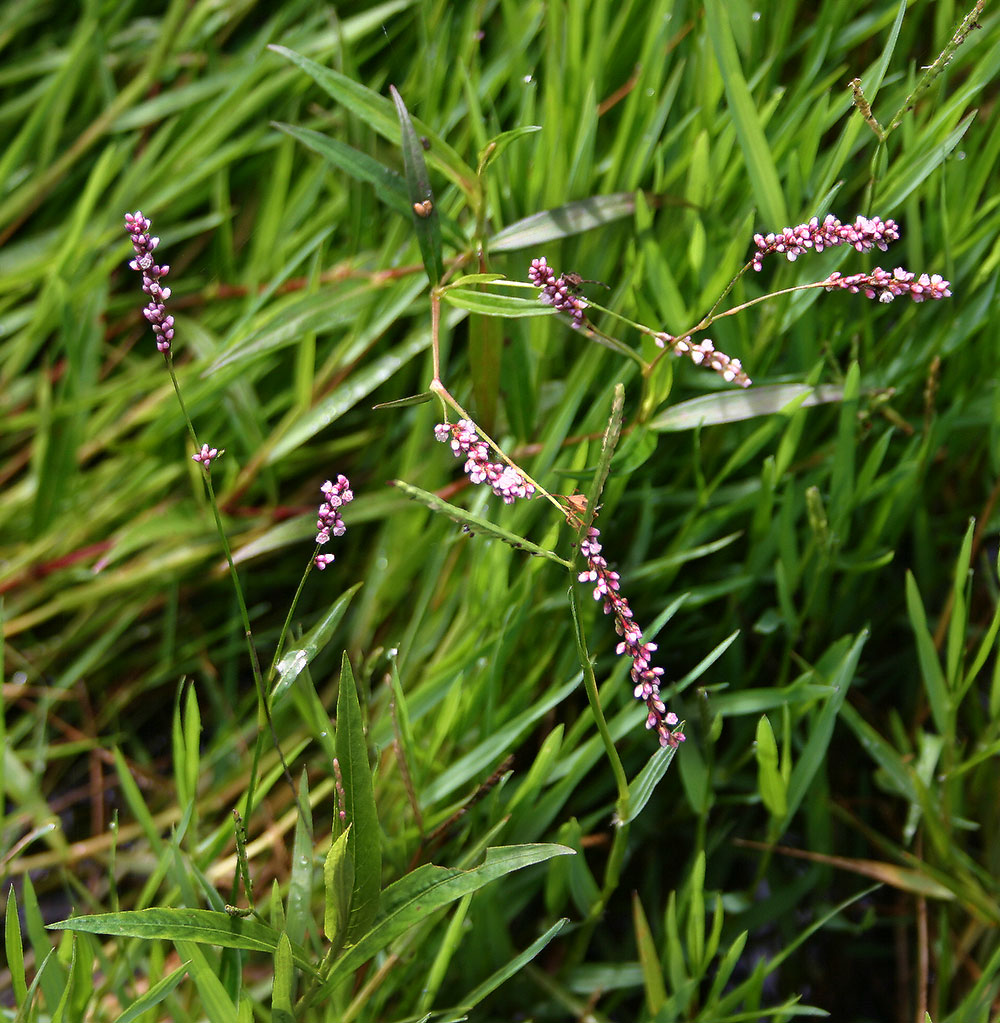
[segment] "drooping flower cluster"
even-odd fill
[[[557,311],[569,314],[574,328],[578,329],[583,325],[585,317],[584,311],[587,305],[586,301],[575,293],[575,286],[563,276],[557,277],[543,256],[532,260],[528,273],[530,281],[541,290],[540,301],[548,305],[552,305]]]
[[[688,338],[676,339],[665,332],[659,332],[653,336],[658,347],[669,347],[676,356],[688,355],[694,365],[703,365],[720,374],[726,382],[733,382],[744,388],[750,386],[752,381],[743,368],[739,358],[731,358],[723,352],[716,349],[710,338],[696,344]]]
[[[499,462],[490,462],[488,445],[479,435],[475,425],[471,420],[463,419],[452,425],[446,423],[435,425],[435,438],[442,442],[449,442],[455,456],[468,455],[463,469],[473,484],[488,483],[495,494],[507,504],[511,504],[518,498],[528,499],[534,494],[535,488],[516,468]]]
[[[212,461],[220,457],[225,451],[225,449],[218,449],[210,447],[208,444],[203,444],[200,451],[192,456],[192,460],[199,462],[206,471],[210,469]]]
[[[340,514],[340,508],[352,501],[354,497],[348,478],[341,474],[337,476],[336,484],[328,480],[320,487],[325,501],[320,505],[318,514],[316,544],[325,545],[332,536],[341,537],[347,530]],[[336,559],[333,554],[318,554],[314,560],[314,565],[321,571]]]
[[[152,223],[139,212],[125,214],[125,225],[130,237],[136,257],[128,266],[142,274],[142,289],[151,299],[142,312],[151,325],[155,336],[158,350],[166,355],[169,351],[174,334],[174,317],[166,314],[165,304],[171,294],[171,289],[162,287],[160,282],[169,272],[169,266],[160,266],[155,263],[153,253],[159,243],[159,238],[150,236],[149,230]]]
[[[853,224],[844,224],[832,215],[827,215],[821,223],[816,216],[805,224],[790,228],[786,227],[780,233],[754,234],[754,241],[758,250],[753,257],[753,269],[760,271],[764,257],[773,253],[784,253],[790,262],[811,249],[820,253],[823,249],[846,244],[851,245],[860,252],[866,252],[876,247],[886,252],[889,243],[899,239],[899,227],[893,220],[883,221],[879,217],[870,218],[859,216]]]
[[[898,266],[892,273],[877,266],[872,272],[846,275],[834,271],[824,283],[828,291],[840,289],[855,293],[862,292],[870,299],[877,299],[883,303],[891,302],[896,296],[909,295],[916,303],[928,299],[935,300],[951,296],[950,283],[938,274],[930,275],[925,273],[918,276]]]
[[[675,748],[686,739],[684,733],[674,727],[679,722],[676,714],[667,711],[659,693],[659,682],[664,669],[651,666],[651,655],[657,648],[656,643],[642,643],[642,629],[634,622],[628,600],[620,594],[620,578],[618,573],[610,570],[601,553],[602,547],[598,539],[600,530],[591,526],[586,539],[581,544],[581,552],[587,560],[588,569],[578,575],[579,582],[596,583],[593,594],[595,600],[603,602],[604,614],[614,614],[616,632],[623,637],[616,649],[616,654],[628,656],[632,662],[630,672],[634,687],[633,691],[635,698],[643,700],[647,708],[646,728],[656,731],[661,746]]]

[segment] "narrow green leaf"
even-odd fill
[[[430,343],[429,332],[417,331],[385,354],[368,362],[364,367],[356,370],[339,386],[291,425],[268,453],[267,464],[279,463],[289,454],[333,423],[408,363],[414,356],[428,348]]]
[[[348,842],[351,825],[332,843],[324,862],[324,932],[329,943],[338,951],[341,946],[348,925],[354,885],[354,865],[348,849]]]
[[[374,796],[367,744],[355,680],[348,657],[343,653],[337,708],[336,733],[336,748],[345,791],[349,854],[353,864],[353,893],[350,906],[350,918],[345,938],[348,943],[354,943],[370,927],[377,911],[381,884],[382,840]]]
[[[952,590],[952,605],[947,637],[946,660],[946,682],[952,693],[958,688],[960,681],[962,656],[965,646],[968,623],[968,610],[966,600],[975,528],[975,519],[970,519],[956,562]]]
[[[146,1012],[162,1002],[180,983],[188,974],[188,961],[182,964],[143,993],[116,1019],[113,1023],[134,1023]]]
[[[678,747],[660,747],[655,751],[639,773],[630,783],[627,813],[622,818],[622,823],[628,823],[636,819],[648,803],[658,783],[664,776],[672,761],[677,753]]]
[[[447,502],[433,494],[398,480],[393,480],[391,484],[412,499],[417,500],[439,513],[443,513],[472,533],[484,535],[498,539],[512,547],[530,554],[547,558],[560,564],[567,568],[572,568],[571,563],[549,550],[538,546],[525,538],[504,529],[489,521]]]
[[[536,125],[525,125],[499,134],[489,141],[479,154],[477,173],[481,176],[489,165],[501,155],[512,142],[526,135],[541,131],[543,127]]]
[[[312,921],[312,904],[314,872],[314,852],[313,829],[307,770],[303,766],[298,789],[298,802],[302,810],[297,817],[293,842],[292,867],[288,881],[287,896],[287,915],[281,927],[272,920],[272,926],[279,930],[286,931],[290,940],[301,944]],[[281,902],[279,893],[276,908],[280,910]]]
[[[732,9],[720,0],[706,0],[705,9],[706,24],[725,89],[729,109],[744,158],[752,187],[762,217],[772,230],[778,230],[788,224],[788,214],[778,175],[771,154],[771,150],[743,72],[729,22]]]
[[[940,664],[918,587],[912,573],[907,571],[905,584],[907,612],[916,643],[922,679],[936,728],[941,736],[947,737],[952,734],[952,708],[946,680]]]
[[[789,415],[797,409],[841,401],[844,393],[840,387],[829,385],[814,387],[804,384],[782,384],[719,392],[678,403],[658,415],[648,424],[649,429],[661,432],[673,432],[693,429],[703,426],[735,422],[778,413]]]
[[[906,161],[886,177],[876,195],[874,203],[878,208],[890,210],[897,208],[948,158],[965,135],[978,113],[974,110],[965,116],[958,126],[941,142],[932,144],[924,151]]]
[[[758,770],[758,785],[763,803],[773,817],[782,819],[787,811],[787,789],[785,781],[779,769],[777,746],[771,725],[766,715],[762,715],[759,720],[756,733],[755,754]]]
[[[655,943],[637,892],[632,893],[633,924],[640,966],[642,970],[647,1009],[650,1016],[655,1017],[660,1011],[666,999],[666,986]]]
[[[26,931],[36,961],[47,956],[50,950],[54,950],[47,934],[35,891],[30,876],[25,874],[22,891],[23,909]],[[49,967],[41,981],[41,986],[46,1005],[54,1008],[58,1004],[67,985],[68,979],[63,963],[59,957],[55,955],[49,963]]]
[[[694,857],[690,876],[685,886],[687,907],[686,918],[686,947],[691,973],[695,979],[700,979],[705,973],[705,934],[706,920],[704,900],[704,892],[706,861],[705,852],[702,848]]]
[[[209,944],[221,947],[261,952],[273,955],[280,933],[256,920],[233,917],[226,913],[212,910],[164,908],[150,908],[145,910],[74,917],[49,925],[49,928],[122,937],[133,937],[149,940],[160,939],[178,942]],[[311,955],[300,948],[293,947],[295,961],[299,968],[314,975],[316,971]]]
[[[78,978],[78,948],[75,935],[69,935],[70,950],[69,955],[69,963],[66,970],[67,982],[62,990],[60,999],[52,1011],[51,1018],[51,1023],[73,1023],[71,1004],[74,1000],[75,991]],[[65,964],[65,947],[60,947],[59,954]]]
[[[632,192],[596,196],[567,203],[561,206],[532,215],[506,227],[491,237],[488,243],[491,252],[509,251],[537,246],[591,230],[630,216],[635,212],[635,197]]]
[[[516,974],[524,966],[536,957],[569,921],[566,917],[555,923],[542,935],[522,952],[493,974],[462,999],[460,1003],[447,1012],[453,1016],[464,1016],[508,979]]]
[[[408,195],[412,205],[411,214],[427,275],[432,285],[437,285],[443,274],[443,270],[440,223],[425,161],[423,149],[418,139],[403,99],[394,86],[390,86],[390,92],[400,123],[402,148]]]
[[[465,274],[458,277],[442,288],[442,293],[445,294],[450,290],[464,287],[468,285],[474,285],[494,283],[500,281],[507,281],[506,275],[499,273],[490,272],[488,273],[479,273]]]
[[[373,411],[377,411],[408,407],[424,404],[434,399],[434,392],[427,391],[419,394],[386,402],[379,403],[371,407]]]
[[[276,668],[278,679],[271,692],[270,701],[273,709],[288,688],[321,650],[325,648],[350,605],[354,596],[364,583],[358,582],[338,597],[331,607],[294,648],[288,649],[278,662]]]
[[[308,1004],[313,1005],[324,1001],[337,986],[351,977],[355,969],[375,955],[397,937],[441,908],[516,870],[545,861],[555,856],[570,855],[574,851],[561,846],[540,844],[486,849],[485,863],[466,871],[427,864],[419,867],[385,889],[382,895],[379,917],[372,929],[347,950],[333,965],[328,980],[308,998]]]
[[[183,733],[184,737],[184,757],[182,764],[185,781],[185,790],[191,803],[196,804],[197,790],[200,768],[201,724],[201,718],[194,684],[189,684],[184,705]]]
[[[545,305],[538,300],[537,296],[530,299],[482,292],[463,288],[445,290],[443,297],[450,305],[484,315],[506,317],[521,317],[554,315],[556,311],[552,306]]]
[[[398,213],[408,217],[412,215],[412,205],[407,196],[406,184],[401,175],[368,155],[336,139],[316,131],[278,122],[273,122],[275,127],[296,139],[330,162],[335,167],[359,181],[373,185],[379,199],[388,207]]]
[[[400,126],[391,101],[337,71],[327,68],[280,45],[269,45],[269,49],[291,61],[304,71],[327,93],[369,124],[376,132],[394,144],[401,144]],[[476,174],[443,139],[419,119],[413,118],[412,123],[415,131],[430,142],[427,159],[435,165],[466,193],[470,200],[475,200],[478,188]]]
[[[202,1008],[212,1023],[238,1023],[236,1007],[219,976],[218,969],[211,964],[199,945],[195,941],[183,940],[175,940],[174,944],[181,958],[188,960],[188,971],[197,988]]]
[[[8,893],[5,912],[5,939],[4,943],[5,957],[11,977],[11,986],[13,990],[15,1007],[20,1007],[25,1004],[27,996],[27,985],[24,964],[23,945],[13,884],[11,884]]]
[[[449,967],[461,947],[469,909],[474,893],[467,893],[458,903],[453,912],[433,958],[423,975],[421,991],[414,1012],[419,1016],[430,1011]]]
[[[274,955],[274,973],[272,985],[271,1008],[271,1023],[295,1023],[294,1005],[295,991],[295,977],[292,950],[290,940],[286,933],[281,933]]]
[[[818,668],[825,668],[826,662],[839,658],[832,667],[829,683],[834,691],[817,716],[808,739],[792,772],[787,791],[788,804],[786,822],[794,815],[809,789],[816,773],[827,760],[829,744],[836,721],[844,704],[849,687],[855,676],[859,659],[868,636],[867,630],[863,630],[846,652],[840,655],[840,651],[846,644],[846,639],[835,644],[820,661]]]
[[[583,525],[588,526],[596,515],[607,480],[620,436],[623,417],[625,392],[624,385],[619,382],[615,385],[610,413],[607,425],[603,434],[598,461],[587,497],[587,513]],[[579,535],[583,536],[582,528]]]

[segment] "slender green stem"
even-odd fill
[[[587,650],[575,592],[572,586],[569,591],[569,599],[574,622],[579,658],[583,672],[586,694],[603,744],[614,775],[618,792],[618,813],[621,818],[626,818],[629,797],[627,777],[616,748],[601,706],[599,693],[590,656]]]
[[[274,746],[278,753],[287,783],[297,804],[298,795],[278,739],[268,703],[266,687],[253,639],[252,629],[242,587],[222,520],[211,477],[210,471],[204,470],[203,477],[218,535],[222,546],[239,607],[258,698],[258,720],[261,725],[266,721]],[[165,356],[170,377],[189,432],[196,449],[199,445],[196,431],[183,399],[169,350]],[[253,808],[252,798],[260,754],[260,733],[253,761],[244,815],[248,820]]]

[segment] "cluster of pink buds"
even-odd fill
[[[151,298],[143,313],[152,326],[158,350],[166,355],[169,351],[174,334],[174,317],[166,315],[165,304],[171,294],[170,288],[161,287],[160,281],[167,276],[170,266],[160,266],[155,263],[153,253],[159,243],[159,238],[150,236],[149,230],[152,223],[139,212],[125,214],[125,226],[130,235],[136,258],[128,266],[142,274],[142,290]]]
[[[844,289],[852,293],[862,292],[870,299],[877,299],[883,303],[891,302],[896,296],[909,295],[916,303],[928,299],[935,300],[951,296],[950,283],[938,274],[931,275],[923,274],[919,276],[900,267],[890,272],[877,267],[869,273],[846,275],[834,271],[824,283],[826,290]]]
[[[583,325],[585,317],[584,311],[587,304],[585,300],[575,293],[577,287],[563,276],[558,277],[548,264],[544,256],[532,260],[528,273],[530,281],[541,290],[540,301],[554,307],[557,311],[569,314],[574,328],[578,329]]]
[[[337,476],[336,484],[328,480],[320,487],[325,499],[319,508],[317,526],[316,544],[325,545],[332,536],[341,537],[347,530],[340,514],[340,508],[352,501],[354,497],[348,478],[341,474]],[[320,554],[315,557],[314,563],[321,572],[336,559],[333,554]]]
[[[827,215],[821,223],[815,216],[806,224],[784,229],[780,233],[756,234],[754,240],[758,250],[753,257],[754,270],[761,270],[764,257],[773,253],[784,253],[790,262],[811,249],[820,253],[823,249],[846,244],[851,245],[860,252],[867,252],[876,246],[883,251],[887,250],[888,244],[899,239],[899,227],[893,220],[883,221],[879,217],[870,218],[859,216],[853,224],[844,224],[832,215]]]
[[[660,348],[669,347],[677,357],[687,355],[695,365],[702,365],[720,374],[726,382],[735,383],[742,387],[749,387],[752,381],[743,368],[739,358],[731,358],[723,352],[716,349],[710,338],[696,344],[688,338],[675,338],[664,332],[659,332],[653,336],[656,343]]]
[[[646,728],[656,730],[661,746],[675,748],[686,739],[684,733],[674,727],[679,723],[676,714],[667,711],[659,693],[659,682],[664,669],[651,666],[651,655],[657,648],[656,643],[642,643],[642,629],[633,621],[631,609],[626,598],[621,595],[619,574],[610,570],[602,555],[598,528],[591,527],[586,538],[581,544],[581,552],[587,560],[588,569],[578,575],[579,582],[596,583],[593,595],[595,600],[603,602],[604,614],[614,614],[616,631],[622,638],[616,649],[616,654],[629,656],[632,662],[630,673],[634,687],[634,697],[644,701],[647,708]]]
[[[212,461],[220,457],[225,451],[225,449],[218,449],[211,447],[207,444],[203,444],[199,452],[192,456],[192,460],[199,462],[206,471],[210,469]]]
[[[470,420],[462,419],[452,426],[446,423],[435,425],[435,438],[442,442],[449,442],[455,456],[460,457],[463,453],[468,457],[463,468],[473,484],[489,483],[494,493],[507,504],[511,504],[518,498],[528,499],[534,494],[535,488],[516,468],[500,463],[489,462],[489,448],[478,434],[475,424]]]

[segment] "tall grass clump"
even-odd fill
[[[17,1021],[535,1019],[992,1021],[1000,1011],[1000,708],[995,291],[1000,220],[996,75],[1000,20],[986,5],[833,2],[763,5],[592,2],[215,5],[175,1],[155,7],[6,5],[0,158],[3,664],[4,1018]]]

